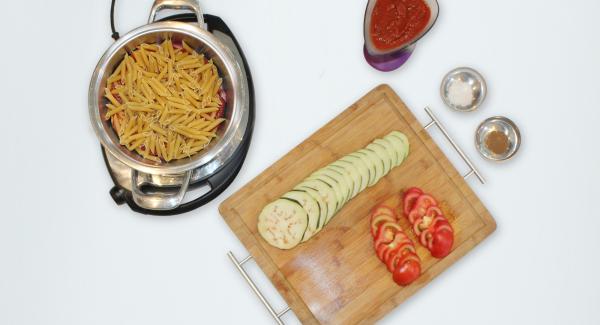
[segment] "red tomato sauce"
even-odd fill
[[[378,0],[374,7],[371,18],[370,29],[370,35],[374,46],[380,50],[387,50],[401,46],[411,41],[424,30],[430,19],[431,15],[431,11],[428,5],[422,0]]]

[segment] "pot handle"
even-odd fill
[[[198,1],[196,0],[155,0],[151,10],[149,18],[148,23],[152,23],[155,22],[157,13],[164,9],[173,9],[171,10],[186,9],[192,11],[197,17],[198,24],[200,28],[205,29],[203,14]]]
[[[138,181],[139,172],[132,168],[131,177],[131,191],[134,202],[139,206],[145,209],[158,210],[169,210],[177,208],[182,202],[186,193],[191,179],[192,171],[188,171],[183,174],[183,180],[178,192],[174,193],[154,193],[150,194],[143,192],[140,186],[144,184],[144,180],[141,184]]]

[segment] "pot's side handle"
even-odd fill
[[[203,14],[198,1],[196,0],[155,0],[151,10],[149,19],[147,23],[152,23],[156,20],[156,16],[158,12],[164,9],[170,9],[175,10],[186,9],[192,11],[197,17],[198,24],[200,28],[205,29]]]
[[[182,184],[177,192],[173,193],[145,193],[141,188],[144,182],[140,183],[138,179],[139,172],[132,168],[131,177],[131,185],[132,191],[131,191],[134,202],[139,206],[145,209],[156,210],[169,210],[177,208],[182,202],[187,191],[190,182],[192,171],[187,171],[183,176]]]

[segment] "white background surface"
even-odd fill
[[[243,258],[246,251],[216,211],[219,203],[376,85],[389,82],[423,123],[427,122],[422,107],[431,106],[490,182],[483,186],[471,180],[471,185],[498,221],[498,230],[468,255],[380,322],[384,324],[480,324],[534,323],[557,324],[600,324],[600,317],[599,209],[600,157],[598,153],[600,38],[600,2],[579,0],[491,1],[462,0],[442,1],[439,22],[419,44],[411,60],[399,70],[385,75],[370,68],[362,58],[362,23],[365,1],[202,0],[204,11],[222,16],[237,36],[250,63],[256,86],[257,118],[251,149],[241,172],[230,188],[213,202],[191,213],[173,217],[144,216],[114,204],[107,191],[112,187],[87,115],[87,88],[93,68],[111,42],[109,26],[109,1],[29,1],[3,6],[0,93],[3,99],[0,131],[2,183],[0,195],[0,324],[271,324],[270,317],[226,257],[228,249]],[[518,156],[505,164],[493,164],[478,157],[473,144],[474,129],[482,119],[497,114],[509,116],[520,126],[524,141]],[[443,106],[437,90],[442,77],[450,69],[464,64],[478,69],[488,80],[489,96],[480,111],[469,114],[454,113]],[[145,23],[152,1],[117,1],[117,28],[122,33]],[[279,309],[285,304],[258,268],[249,262],[249,271]],[[434,136],[461,172],[466,169],[436,131]],[[294,316],[286,315],[287,323],[297,322]]]

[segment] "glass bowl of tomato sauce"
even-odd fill
[[[382,71],[391,71],[396,69],[406,62],[414,50],[416,42],[424,36],[434,25],[439,14],[439,6],[437,0],[369,0],[365,13],[364,24],[364,37],[365,43],[363,52],[368,63],[376,69]]]

